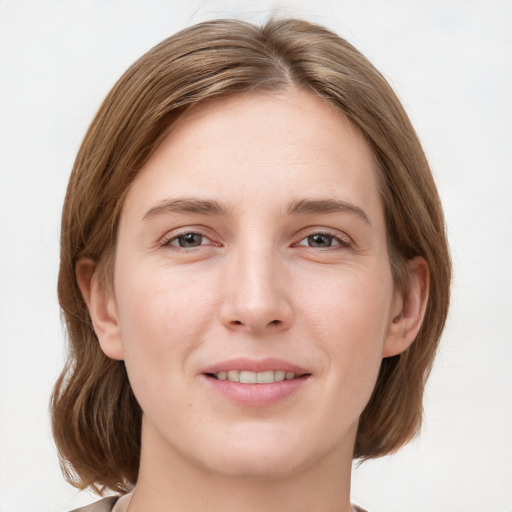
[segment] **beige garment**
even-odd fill
[[[92,504],[76,509],[70,512],[116,512],[113,510],[116,503],[119,499],[119,497],[107,497]],[[353,512],[368,512],[367,510],[362,508],[357,505],[352,505]]]
[[[111,512],[116,502],[117,502],[120,497],[114,496],[110,497],[104,498],[89,505],[84,506],[79,508],[70,512]]]

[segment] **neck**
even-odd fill
[[[351,448],[337,447],[321,458],[285,474],[236,476],[220,474],[184,457],[167,446],[163,446],[156,440],[145,435],[143,430],[141,460],[138,481],[128,508],[129,512],[140,512],[150,510],[154,512],[202,512],[206,510],[213,512],[238,512],[242,510],[246,512],[283,512],[287,511],[306,512],[317,510],[324,512],[348,512],[352,510],[350,503],[350,482],[352,458]]]

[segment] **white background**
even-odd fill
[[[285,1],[55,0],[0,0],[0,512],[59,512],[92,501],[91,495],[80,494],[62,481],[48,424],[48,396],[63,361],[64,339],[56,297],[59,242],[59,217],[68,177],[77,150],[88,125],[105,94],[130,63],[156,43],[187,25],[217,17],[239,17],[251,21],[262,21],[273,9],[284,15],[301,16],[329,27],[356,45],[386,75],[404,103],[425,146],[444,202],[455,270],[452,308],[437,363],[427,388],[424,426],[421,437],[396,455],[365,464],[354,473],[353,498],[374,512],[512,512],[512,5],[510,1],[433,0]]]

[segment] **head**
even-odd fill
[[[191,27],[162,42],[136,62],[121,78],[102,104],[81,146],[71,176],[63,212],[59,298],[68,331],[70,350],[67,364],[56,386],[52,403],[54,433],[68,477],[80,487],[95,486],[121,490],[136,482],[139,463],[142,412],[132,390],[124,362],[106,355],[101,347],[80,285],[92,271],[99,286],[113,294],[120,223],[125,203],[139,174],[159,153],[178,124],[237,98],[281,96],[307,94],[341,117],[360,139],[371,156],[376,187],[381,201],[388,262],[393,286],[398,296],[407,296],[415,278],[411,262],[424,261],[428,278],[423,320],[410,344],[380,361],[375,386],[359,418],[353,456],[364,460],[393,452],[413,437],[421,424],[423,391],[447,314],[449,298],[450,265],[441,206],[428,164],[414,130],[397,98],[379,72],[347,42],[323,28],[298,20],[271,21],[261,28],[237,21],[220,20]]]

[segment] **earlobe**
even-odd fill
[[[388,357],[396,355],[404,351],[410,346],[416,337],[421,327],[424,317],[428,300],[429,282],[429,272],[428,265],[424,259],[418,256],[408,261],[410,280],[409,290],[398,298],[393,312],[389,327],[388,335],[383,348],[383,357]]]
[[[120,360],[124,359],[124,355],[120,332],[113,293],[109,291],[105,283],[101,282],[98,278],[97,271],[97,265],[92,259],[84,258],[78,261],[75,268],[77,282],[88,308],[93,325],[94,330],[98,338],[102,351],[109,357],[113,359]]]

